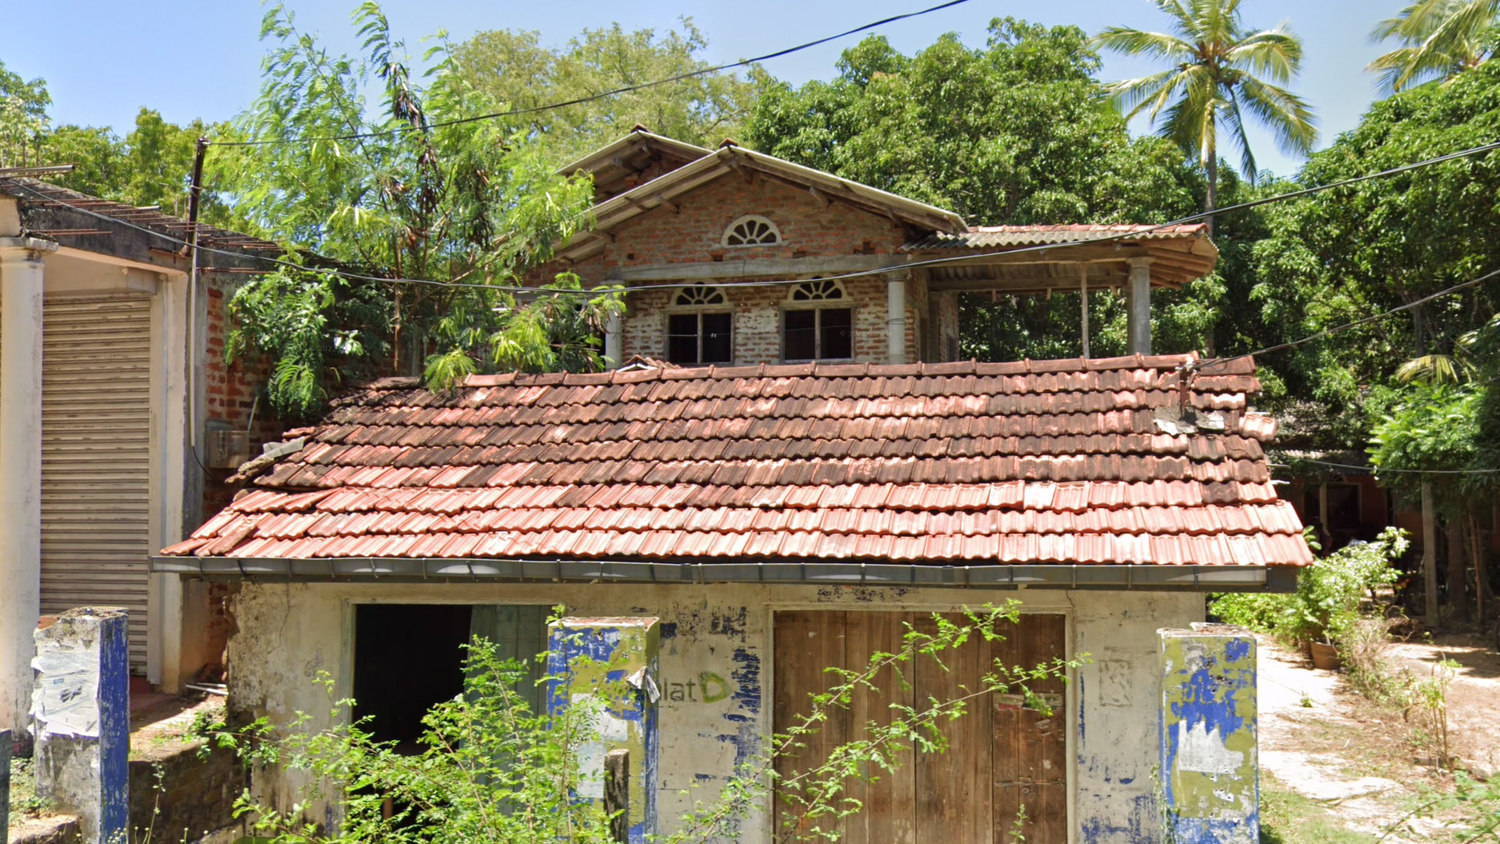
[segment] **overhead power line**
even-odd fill
[[[922,16],[969,2],[969,0],[950,0],[921,10],[892,16],[832,35],[756,57],[705,68],[653,81],[632,85],[569,100],[538,106],[494,112],[449,120],[427,123],[420,127],[406,125],[390,129],[325,136],[263,140],[210,142],[218,146],[253,146],[342,141],[384,136],[538,113],[580,105],[634,92],[746,66],[782,57],[889,24]]]
[[[1459,292],[1500,276],[1500,268],[1439,291],[1417,300],[1390,309],[1381,313],[1359,319],[1315,333],[1299,339],[1281,343],[1233,356],[1213,359],[1199,363],[1196,368],[1200,372],[1239,359],[1259,356],[1298,347],[1358,327],[1375,322],[1418,307],[1454,293]]]
[[[1348,464],[1303,457],[1290,457],[1291,463],[1269,463],[1274,468],[1294,468],[1293,464],[1305,463],[1369,474],[1463,475],[1500,473],[1500,469],[1456,469],[1440,470],[1381,468],[1366,465]]]
[[[1386,178],[1447,162],[1500,150],[1500,142],[1494,142],[1355,177],[1217,208],[1210,212],[1201,212],[1144,228],[1058,244],[1042,244],[1020,248],[973,253],[886,265],[875,268],[819,277],[826,280],[844,280],[987,258],[1043,252],[1060,248],[1103,244],[1141,237],[1146,234],[1268,204],[1300,198],[1377,179]],[[294,262],[262,255],[199,245],[195,248],[204,252],[243,259],[261,261],[275,266],[366,282],[434,286],[456,289],[473,289],[520,294],[543,295],[550,292],[534,286],[498,285],[409,278],[392,278],[364,275],[331,268],[310,267]],[[193,247],[189,241],[87,209],[70,207],[74,211],[143,232],[179,247]],[[683,284],[679,282],[625,286],[621,283],[604,284],[578,291],[584,293],[603,293],[622,288],[631,292],[681,288]],[[803,279],[776,279],[772,280],[720,282],[714,286],[725,288],[750,288],[800,283]],[[42,199],[57,201],[23,182],[10,182]],[[1278,351],[1287,344],[1282,344],[1252,354]],[[1430,300],[1426,299],[1403,306],[1400,310],[1409,309]],[[1202,365],[1232,360],[1249,354],[1206,362]],[[1299,345],[1343,327],[1294,343]],[[1472,286],[1490,277],[1493,273],[1462,286]]]

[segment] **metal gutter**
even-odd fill
[[[154,556],[150,558],[150,573],[214,578],[309,582],[474,582],[478,581],[690,584],[727,583],[898,586],[957,588],[1027,588],[1197,591],[1202,592],[1261,591],[1281,592],[1294,590],[1297,570],[1284,567],[1171,566],[1159,565],[978,565],[966,566],[844,562],[694,562],[416,558],[353,558],[309,559]]]

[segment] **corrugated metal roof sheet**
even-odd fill
[[[1123,242],[1182,239],[1207,237],[1206,225],[1202,224],[1191,224],[1157,228],[1147,225],[1106,225],[1078,224],[1074,225],[1014,225],[971,228],[968,232],[954,234],[938,232],[903,246],[902,251],[923,251],[949,249],[978,249],[1031,246],[1053,244],[1074,244],[1104,238],[1117,238],[1121,235],[1130,235]]]

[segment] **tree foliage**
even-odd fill
[[[267,12],[261,36],[270,43],[260,97],[231,127],[223,140],[256,143],[215,147],[209,183],[230,201],[239,227],[296,247],[292,259],[336,264],[373,280],[353,281],[318,272],[290,270],[248,282],[233,297],[230,309],[242,324],[230,354],[263,353],[273,368],[272,404],[291,419],[314,415],[342,381],[381,373],[428,374],[440,388],[470,373],[500,367],[598,369],[602,323],[620,307],[616,295],[584,295],[574,278],[549,285],[535,302],[520,302],[511,290],[528,268],[548,258],[552,245],[587,225],[586,208],[591,192],[588,181],[558,176],[538,145],[490,120],[435,127],[445,121],[497,109],[498,104],[455,71],[450,45],[441,41],[428,54],[429,69],[420,79],[377,4],[364,3],[354,15],[363,53],[355,57],[331,54],[280,5]],[[365,102],[367,82],[381,92],[378,106]]]
[[[452,69],[464,82],[506,110],[524,110],[587,98],[603,92],[706,70],[711,65],[701,57],[709,41],[689,18],[682,18],[679,28],[660,33],[650,28],[627,32],[619,24],[586,30],[559,49],[543,46],[539,32],[498,30],[480,32],[452,49]],[[736,134],[754,99],[754,85],[734,73],[717,72],[577,105],[513,116],[502,125],[543,147],[548,160],[558,165],[624,136],[636,123],[674,139],[710,146]]]
[[[835,80],[809,82],[799,88],[766,79],[748,124],[748,141],[761,151],[956,211],[976,223],[1136,222],[1193,208],[1196,200],[1194,180],[1174,151],[1152,139],[1131,140],[1123,120],[1109,107],[1094,77],[1100,62],[1077,27],[1047,27],[1007,18],[992,21],[986,47],[971,50],[950,34],[912,57],[896,52],[882,36],[870,36],[841,55]]]
[[[1500,210],[1493,201],[1500,188],[1500,159],[1490,155],[1469,157],[1264,208],[1266,234],[1255,244],[1250,283],[1260,312],[1264,346],[1304,337],[1334,326],[1410,303],[1500,266]],[[1370,434],[1369,419],[1383,417],[1402,386],[1396,376],[1403,362],[1429,354],[1453,355],[1465,335],[1485,325],[1500,306],[1500,285],[1489,283],[1419,306],[1402,316],[1382,320],[1257,361],[1286,383],[1290,394],[1328,409],[1329,418],[1313,447],[1362,449]],[[1327,150],[1314,154],[1290,187],[1335,182],[1490,142],[1500,131],[1500,70],[1487,64],[1445,86],[1424,86],[1374,104],[1357,128],[1339,137]]]
[[[0,167],[12,167],[38,164],[38,148],[48,126],[47,108],[52,102],[44,79],[26,80],[19,75],[6,69],[4,63],[0,61]]]
[[[1203,198],[1204,182],[1169,140],[1151,137],[1131,139],[1125,121],[1110,104],[1096,76],[1101,62],[1084,32],[1076,27],[1048,27],[1007,18],[993,20],[985,47],[970,49],[949,35],[913,56],[902,55],[877,35],[842,53],[837,78],[796,87],[766,79],[749,124],[749,141],[765,152],[960,212],[973,224],[1160,222],[1194,213]],[[1077,295],[1049,297],[964,296],[961,301],[961,355],[989,360],[1078,356],[1081,324]],[[1225,302],[1229,287],[1219,274],[1179,292],[1155,296],[1156,334],[1169,349],[1214,348],[1216,334],[1238,309]],[[1103,355],[1124,351],[1126,314],[1118,295],[1098,292],[1091,297],[1091,347]],[[1236,250],[1221,240],[1226,262]],[[1238,195],[1239,185],[1231,179],[1225,190]]]

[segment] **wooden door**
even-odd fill
[[[946,753],[904,753],[896,771],[866,772],[870,780],[850,779],[843,796],[859,801],[861,810],[845,818],[809,818],[800,806],[779,796],[775,804],[776,842],[792,840],[815,829],[838,830],[850,844],[1009,844],[1018,832],[1028,844],[1063,844],[1067,841],[1065,707],[1061,680],[1031,686],[1052,704],[1050,714],[1025,706],[1025,698],[1013,692],[980,694],[969,701],[965,716],[941,725],[949,745]],[[858,693],[847,709],[832,710],[824,727],[793,756],[777,759],[777,771],[787,779],[827,760],[832,749],[862,734],[867,723],[889,724],[893,705],[922,706],[931,698],[943,701],[980,693],[996,664],[1030,667],[1065,656],[1065,618],[1054,615],[1028,615],[1002,629],[1005,639],[991,642],[976,638],[957,651],[944,655],[942,667],[925,657],[913,661],[903,683],[888,671],[873,683],[879,691]],[[917,613],[797,611],[776,613],[774,651],[775,729],[779,732],[803,720],[811,709],[809,695],[822,693],[840,680],[826,668],[862,669],[872,652],[898,650],[908,623],[927,633],[936,626],[930,615]]]

